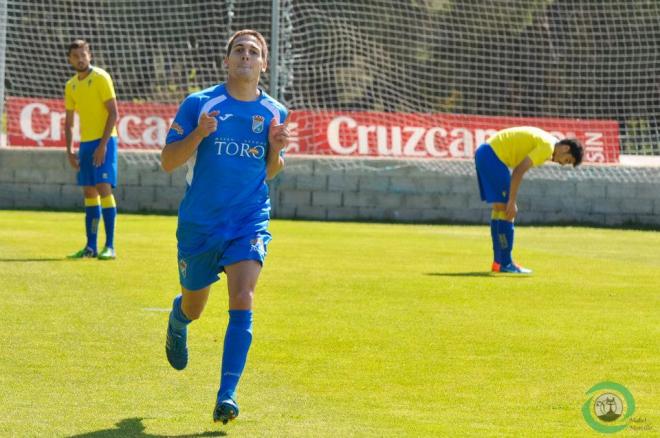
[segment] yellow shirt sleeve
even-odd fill
[[[75,110],[75,102],[73,98],[71,82],[67,82],[66,86],[65,87],[65,109],[71,111]]]
[[[115,90],[114,89],[113,82],[111,78],[108,74],[103,74],[99,77],[104,79],[96,82],[98,89],[99,95],[103,104],[109,100],[116,98]]]

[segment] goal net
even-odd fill
[[[108,71],[114,80],[121,111],[120,142],[124,147],[161,148],[166,129],[179,101],[186,95],[224,80],[222,62],[226,38],[237,29],[253,28],[263,33],[278,56],[262,79],[262,86],[293,110],[292,123],[296,135],[290,152],[332,155],[425,158],[469,158],[480,142],[496,129],[517,124],[533,124],[562,135],[577,136],[586,143],[590,161],[614,161],[618,154],[660,155],[660,3],[654,0],[490,0],[486,1],[430,0],[279,0],[279,16],[273,17],[273,1],[245,0],[6,0],[6,11],[0,10],[0,47],[5,55],[2,67],[9,139],[26,137],[43,146],[63,144],[60,110],[64,83],[73,73],[66,61],[66,45],[74,38],[85,38],[91,43],[94,64]]]

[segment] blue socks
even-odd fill
[[[490,223],[491,231],[491,235],[493,246],[494,262],[501,264],[501,252],[499,243],[498,232],[498,224],[499,220],[495,219],[491,219]]]
[[[225,336],[222,363],[220,388],[218,392],[218,399],[229,397],[235,400],[235,394],[238,383],[244,369],[252,339],[252,310],[229,310],[229,320]],[[186,328],[191,321],[186,317],[181,308],[182,295],[178,295],[173,302],[172,310],[169,317],[169,323],[173,330],[179,332],[186,332]]]
[[[100,198],[97,197],[93,198],[85,198],[84,202],[85,204],[85,225],[87,241],[86,246],[96,252],[97,250],[97,240],[98,226],[101,215],[101,209],[99,199]]]
[[[501,265],[505,266],[512,263],[512,252],[514,240],[514,223],[504,220],[497,220],[497,244],[499,245],[500,261]]]
[[[109,248],[114,248],[114,240],[115,220],[117,213],[116,203],[113,195],[111,194],[106,197],[101,198],[101,204],[104,224],[106,235],[106,242],[105,246]]]
[[[225,336],[222,363],[220,388],[218,392],[218,398],[223,397],[235,397],[236,388],[246,363],[247,356],[250,346],[252,338],[252,310],[229,310],[229,321]]]
[[[169,317],[169,322],[172,327],[174,331],[180,332],[185,331],[186,327],[191,321],[186,317],[181,308],[182,295],[180,294],[174,299],[173,303],[173,307]]]

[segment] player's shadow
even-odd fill
[[[513,273],[498,273],[486,272],[483,271],[479,272],[439,272],[427,273],[424,275],[434,276],[457,277],[477,277],[494,278],[492,279],[501,278],[531,278],[531,275],[524,275]]]
[[[65,258],[0,258],[0,262],[40,262],[59,261],[63,261],[68,260]]]
[[[427,273],[424,275],[433,276],[459,277],[489,277],[494,278],[492,277],[496,277],[489,272],[480,271],[475,272],[435,272]]]
[[[157,438],[188,438],[225,436],[228,434],[224,431],[207,431],[202,433],[177,435],[162,435],[145,433],[145,427],[142,423],[143,418],[128,418],[116,423],[116,428],[110,429],[106,429],[87,433],[69,436],[69,438]]]

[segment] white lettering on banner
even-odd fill
[[[127,115],[119,119],[118,126],[118,133],[120,141],[125,144],[130,145],[135,145],[140,144],[141,141],[139,137],[131,137],[129,130],[129,123],[140,124],[141,120],[139,117],[131,115]]]
[[[475,132],[475,140],[476,140],[474,144],[477,146],[486,143],[486,140],[498,132],[494,129],[476,129]]]
[[[349,146],[345,146],[340,143],[339,136],[339,132],[341,124],[346,124],[348,128],[354,128],[358,126],[354,119],[348,117],[341,116],[335,118],[328,124],[327,131],[327,138],[330,148],[335,152],[341,155],[349,155],[353,153],[357,150],[357,144],[355,143]]]
[[[401,154],[401,131],[399,127],[392,128],[392,135],[391,148],[387,136],[387,128],[383,126],[378,126],[376,129],[376,137],[378,156],[388,156],[392,155],[396,156]]]
[[[426,133],[425,138],[425,145],[426,149],[431,156],[436,157],[443,158],[449,156],[447,151],[437,149],[435,145],[435,138],[437,133],[442,138],[447,138],[447,132],[444,128],[438,127],[434,127],[429,129]]]
[[[604,149],[604,144],[602,141],[603,134],[598,132],[585,132],[586,139],[584,143],[587,161],[598,162],[605,162]]]
[[[49,139],[55,141],[61,140],[63,136],[61,129],[62,123],[65,118],[66,114],[61,112],[51,112],[49,107],[42,103],[31,103],[24,106],[20,112],[19,121],[21,132],[25,137],[36,142],[41,145],[43,140]],[[41,132],[36,132],[34,126],[34,118],[39,115],[49,116],[50,122],[45,130]],[[73,141],[79,141],[79,118],[77,114],[74,114],[73,127]]]
[[[287,152],[300,152],[300,147],[298,129],[299,125],[295,122],[289,122],[288,125],[290,134],[289,139],[289,143],[286,149]]]
[[[473,156],[474,146],[474,138],[472,132],[465,128],[456,128],[451,131],[450,135],[456,139],[451,142],[449,146],[450,156],[456,158],[467,158]]]
[[[472,158],[477,147],[498,131],[498,129],[457,127],[448,132],[445,128],[440,126],[424,127],[369,125],[360,125],[354,118],[347,116],[339,116],[331,119],[327,126],[327,142],[333,152],[342,155],[367,155],[403,157]],[[586,132],[585,147],[588,161],[605,162],[603,134],[599,132]],[[575,132],[565,132],[553,131],[549,133],[559,138],[576,137]],[[355,142],[351,144],[343,144],[341,139],[356,138]]]
[[[163,118],[156,116],[151,116],[146,118],[144,122],[148,127],[144,131],[142,137],[145,145],[164,145],[166,137],[168,126]]]
[[[367,155],[369,154],[369,133],[377,131],[377,127],[373,126],[367,126],[357,125],[357,140],[358,150],[360,154]]]
[[[403,130],[404,133],[411,133],[411,135],[406,142],[404,150],[404,155],[409,157],[416,156],[423,156],[425,155],[424,151],[416,149],[420,139],[423,137],[426,130],[422,127],[405,127]]]
[[[58,140],[62,137],[61,128],[66,117],[66,113],[53,112],[51,115],[51,124],[50,129],[51,133],[50,138],[53,140]]]
[[[49,109],[47,105],[39,103],[33,103],[25,106],[20,113],[20,123],[21,131],[26,137],[39,143],[50,135],[49,134],[48,130],[38,133],[33,130],[33,112],[37,111],[40,115],[45,115],[49,113]]]
[[[448,151],[438,146],[448,137],[447,130],[441,127],[409,127],[373,125],[359,125],[353,118],[346,116],[340,116],[333,119],[328,123],[327,134],[327,140],[330,147],[334,152],[343,155],[350,155],[356,152],[360,155],[370,155],[370,134],[375,134],[375,148],[377,156],[425,157],[423,156],[442,157],[467,158],[473,156],[476,138],[483,142],[485,138],[496,131],[479,129],[474,132],[466,128],[455,128],[448,135],[455,140],[449,143]],[[344,128],[355,133],[358,141],[350,145],[342,144],[340,138]]]
[[[165,143],[168,127],[168,123],[164,118],[157,116],[150,116],[143,119],[138,116],[129,114],[120,118],[117,126],[120,143],[128,145],[141,145],[152,146],[156,145],[162,147]],[[131,132],[138,134],[137,136],[132,136]],[[146,124],[146,129],[141,126]],[[169,119],[169,123],[171,124],[172,119]]]

